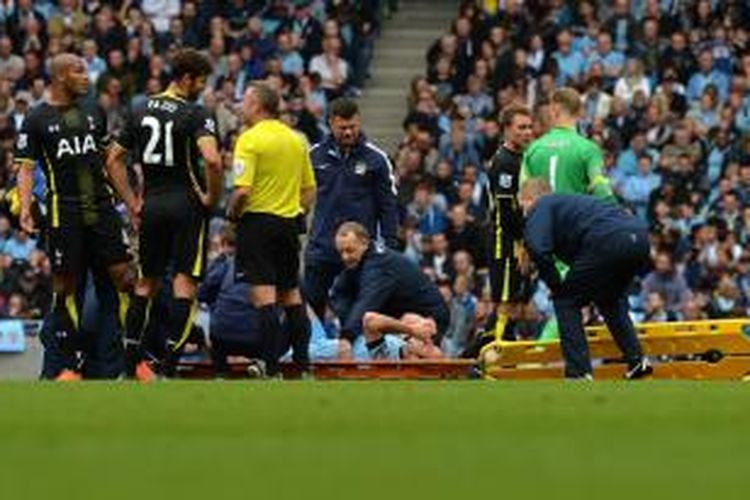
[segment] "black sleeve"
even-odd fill
[[[42,140],[38,133],[36,125],[36,118],[31,114],[24,122],[16,138],[14,154],[15,161],[33,164],[41,158],[41,144]]]
[[[376,193],[378,216],[378,221],[381,235],[386,245],[390,248],[397,249],[399,244],[397,236],[398,232],[398,224],[399,220],[396,181],[394,171],[389,159],[384,156],[383,163],[377,171],[378,175],[376,182]]]
[[[114,131],[109,129],[106,113],[102,107],[97,105],[94,109],[93,117],[96,127],[97,134],[95,139],[100,150],[103,151],[109,147],[114,139]]]
[[[365,313],[371,311],[379,311],[389,298],[397,283],[396,277],[386,270],[366,266],[360,275],[358,294],[341,326],[342,337],[353,339],[362,333],[362,323]]]
[[[356,297],[356,290],[352,278],[352,271],[345,270],[336,277],[330,290],[329,295],[329,306],[336,316],[342,320],[346,318],[351,308]]]
[[[204,108],[197,105],[193,110],[191,118],[191,124],[190,129],[192,133],[193,140],[197,142],[204,137],[217,137],[217,127],[215,118]]]
[[[133,150],[136,146],[137,124],[137,118],[138,114],[136,110],[130,110],[125,115],[122,128],[119,130],[113,131],[113,141],[120,145],[123,148],[127,150]]]

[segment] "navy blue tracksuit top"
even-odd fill
[[[362,333],[362,320],[365,313],[371,311],[398,318],[407,313],[416,313],[436,320],[438,336],[442,337],[450,322],[450,312],[437,286],[411,261],[401,253],[378,245],[371,245],[357,268],[344,270],[337,278],[331,290],[330,305],[341,321],[342,337],[352,339]]]
[[[348,221],[356,221],[363,225],[374,239],[380,239],[391,248],[397,248],[398,210],[396,182],[392,166],[386,154],[362,135],[348,156],[341,154],[334,138],[330,136],[311,148],[310,155],[317,183],[317,194],[315,211],[305,257],[308,262],[339,262],[339,256],[335,248],[335,233],[341,224]]]
[[[525,222],[524,237],[530,253],[539,270],[541,278],[554,289],[560,284],[561,280],[554,263],[556,258],[570,266],[581,254],[603,251],[609,238],[618,233],[625,232],[646,233],[648,228],[645,222],[627,213],[617,205],[591,196],[550,194],[540,198],[531,209]]]

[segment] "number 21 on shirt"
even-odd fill
[[[162,154],[156,152],[162,137],[162,127],[160,122],[155,116],[144,116],[141,122],[141,125],[150,129],[150,136],[143,153],[143,163],[154,165],[174,166],[174,159],[172,131],[174,123],[172,120],[165,123],[163,132],[164,140],[164,160],[162,163]]]

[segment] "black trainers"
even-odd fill
[[[651,376],[653,373],[653,366],[649,363],[648,359],[644,357],[638,362],[634,365],[630,366],[628,370],[625,374],[624,378],[628,380],[635,380],[645,378]]]

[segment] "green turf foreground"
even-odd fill
[[[145,387],[127,383],[46,384],[42,383],[0,383],[0,500],[51,499],[243,498],[253,499],[364,498],[457,499],[487,498],[576,499],[750,499],[750,385],[721,383],[623,383],[347,382],[249,383],[233,382],[169,382]]]

